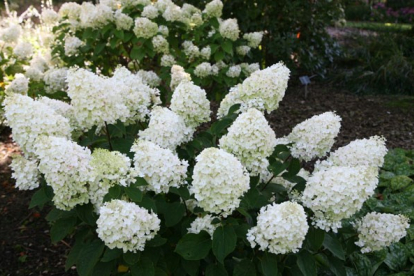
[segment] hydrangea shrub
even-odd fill
[[[365,269],[394,272],[400,267],[392,258],[399,247],[408,252],[413,248],[398,241],[410,237],[409,213],[390,215],[379,200],[379,170],[381,166],[394,168],[384,158],[387,152],[384,138],[378,136],[357,140],[331,153],[331,148],[340,129],[341,118],[333,112],[319,114],[299,124],[285,137],[279,137],[270,127],[265,115],[277,109],[286,91],[290,70],[281,62],[238,79],[221,102],[215,121],[211,122],[209,89],[202,80],[224,88],[214,74],[202,75],[208,70],[234,76],[249,66],[232,64],[225,73],[223,58],[213,65],[200,59],[218,53],[193,41],[204,42],[204,38],[185,40],[175,54],[173,38],[196,35],[187,28],[205,26],[224,43],[229,40],[241,52],[246,52],[246,47],[257,47],[261,39],[261,33],[244,34],[246,45],[237,46],[240,35],[235,19],[219,20],[223,5],[219,0],[208,3],[203,11],[186,4],[180,7],[167,0],[103,1],[98,5],[65,3],[56,16],[52,11],[42,13],[44,22],[55,22],[55,52],[66,51],[40,82],[29,76],[28,90],[8,89],[3,105],[8,125],[13,129],[13,138],[21,147],[23,156],[16,156],[11,164],[17,188],[24,190],[37,189],[30,204],[31,208],[51,208],[47,218],[51,225],[51,240],[55,243],[69,237],[72,242],[65,269],[75,266],[79,275],[314,275],[354,275]],[[398,176],[380,175],[380,179],[388,177],[390,189],[394,191],[410,187],[414,171],[403,167]],[[142,59],[136,59],[123,52],[124,42],[113,30],[128,36]],[[129,66],[131,62],[138,66],[151,64],[155,59],[164,59],[170,69],[151,71]],[[95,45],[103,36],[91,41],[89,35],[111,33],[104,46]],[[155,58],[148,49],[165,55]],[[170,91],[170,97],[163,97],[163,88]],[[314,170],[309,170],[308,162],[315,162]],[[36,70],[43,64],[37,61]],[[373,269],[370,260],[377,262]],[[43,92],[32,91],[41,87]]]

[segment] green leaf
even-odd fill
[[[284,163],[278,161],[274,161],[269,167],[270,171],[275,175],[273,176],[277,176],[288,168],[289,164],[289,163],[286,162]]]
[[[214,58],[216,62],[218,62],[222,60],[223,60],[225,54],[223,54],[225,53],[219,50],[218,49],[214,55]]]
[[[123,259],[128,265],[132,265],[137,264],[140,258],[140,252],[134,253],[129,251],[123,254]]]
[[[218,48],[220,46],[216,44],[210,44],[211,52],[211,54],[214,54]]]
[[[289,177],[297,175],[301,168],[301,164],[299,160],[295,158],[289,163],[289,167],[288,165],[286,176],[290,176]]]
[[[196,261],[182,260],[181,262],[182,266],[188,275],[193,276],[199,275],[198,274],[199,267],[200,265],[200,261]]]
[[[198,234],[192,234],[194,233],[187,234],[182,238],[181,238],[176,247],[175,251],[185,259],[188,260],[199,260],[205,258],[208,254],[212,245],[210,236],[206,231],[202,231]]]
[[[219,262],[223,264],[225,257],[232,252],[233,252],[236,246],[237,237],[233,227],[230,225],[224,225],[226,226],[221,226],[216,228],[213,235],[212,249],[214,254]]]
[[[302,250],[297,256],[297,264],[300,270],[304,276],[316,276],[317,274],[316,264],[314,256],[308,251],[306,250]]]
[[[324,241],[325,232],[323,230],[312,227],[310,227],[306,236],[306,241],[309,245],[310,249],[317,252],[322,245]]]
[[[149,247],[158,247],[164,245],[167,241],[167,239],[160,237],[162,236],[156,235],[154,238],[148,241],[147,241],[145,245]]]
[[[123,40],[124,38],[124,31],[122,30],[115,29],[114,32],[115,36]]]
[[[256,274],[256,270],[254,264],[249,260],[245,259],[243,260],[235,266],[233,273],[233,276],[255,276]]]
[[[152,210],[157,213],[157,207],[155,201],[147,194],[145,194],[142,200],[138,205],[141,207],[145,208],[149,210]]]
[[[102,262],[96,264],[96,265],[93,271],[92,276],[110,276],[113,271],[116,267],[116,262],[112,261],[114,262],[106,262],[102,263]]]
[[[137,186],[147,186],[148,184],[148,182],[144,179],[146,178],[138,177],[137,178],[135,184]]]
[[[104,243],[100,240],[96,239],[90,243],[85,245],[80,252],[77,264],[77,271],[80,276],[87,276],[91,274],[94,268],[103,252],[105,247]]]
[[[137,60],[142,61],[145,55],[145,52],[143,48],[142,47],[134,46],[131,51],[130,54],[130,58],[133,59]]]
[[[269,203],[267,199],[255,188],[253,188],[248,191],[244,196],[240,204],[240,207],[248,210],[255,209],[259,209]]]
[[[138,263],[131,267],[131,275],[134,276],[154,276],[155,274],[155,270],[153,262],[149,258],[145,257],[142,257],[139,261]]]
[[[134,202],[138,203],[142,201],[143,195],[143,193],[137,186],[133,185],[128,186],[130,187],[125,187],[124,190],[129,198]]]
[[[233,120],[229,119],[223,119],[215,123],[211,126],[211,131],[214,135],[218,136],[233,123]]]
[[[330,270],[337,276],[347,276],[345,267],[344,262],[333,256],[330,256],[328,257]]]
[[[371,267],[371,263],[368,257],[364,255],[354,252],[354,253],[350,255],[350,258],[355,267],[357,271],[359,276],[370,276]]]
[[[263,256],[260,260],[262,270],[264,275],[267,276],[271,276],[276,275],[278,274],[278,270],[277,263],[278,263],[277,256],[273,254],[266,252],[265,252]]]
[[[228,276],[228,274],[225,268],[222,264],[218,263],[216,264],[211,264],[208,266],[207,267],[205,273],[206,276]]]
[[[164,201],[157,203],[157,208],[164,216],[166,226],[169,227],[176,225],[182,218],[185,214],[185,206],[181,203],[180,202],[168,203]]]
[[[53,222],[58,220],[59,219],[70,217],[75,215],[74,214],[73,210],[69,211],[66,211],[58,209],[55,207],[53,207],[51,211],[50,211],[46,217],[46,220],[49,222]]]
[[[60,219],[55,222],[52,226],[50,232],[52,243],[55,243],[61,240],[66,237],[69,233],[71,233],[75,225],[76,225],[77,219],[76,217],[67,217],[69,218]]]
[[[94,55],[98,55],[101,54],[101,53],[105,47],[106,43],[99,43],[96,47],[95,46]]]
[[[29,205],[29,209],[33,208],[37,206],[41,207],[42,206],[50,201],[51,201],[52,197],[50,195],[52,188],[48,186],[42,186],[38,191],[34,193],[31,199],[31,201]]]
[[[233,55],[233,46],[231,41],[229,40],[225,40],[223,44],[222,45],[223,50],[228,53],[228,54]]]
[[[386,256],[385,262],[388,267],[393,270],[397,271],[403,268],[405,265],[407,261],[408,257],[407,251],[404,244],[398,242],[393,244],[389,247],[389,251]]]
[[[334,236],[328,233],[325,234],[325,235],[323,244],[325,248],[327,248],[333,255],[337,257],[341,260],[345,260],[345,253],[338,239]]]
[[[403,189],[410,185],[414,181],[409,177],[404,175],[400,175],[391,179],[390,185],[389,187],[394,191],[402,190]]]
[[[76,206],[76,212],[78,217],[85,223],[89,225],[94,226],[96,225],[97,217],[96,213],[95,213],[93,205],[90,202],[89,204],[85,204]]]
[[[242,104],[235,104],[230,107],[228,112],[226,116],[229,116],[233,114],[240,109],[241,105]]]
[[[104,197],[103,201],[106,202],[110,201],[114,199],[120,199],[122,192],[122,187],[118,185],[114,185],[116,186],[111,187],[108,192]]]
[[[113,249],[107,248],[106,247],[105,252],[101,260],[101,262],[109,262],[118,258],[122,255],[123,252],[122,249],[116,248]]]

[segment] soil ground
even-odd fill
[[[269,121],[277,136],[281,137],[288,134],[295,125],[312,116],[328,111],[336,111],[342,118],[342,129],[333,148],[345,145],[355,139],[367,138],[373,135],[383,135],[387,140],[387,147],[392,148],[400,147],[407,149],[414,149],[414,98],[405,97],[377,96],[358,96],[324,85],[310,84],[307,98],[304,97],[304,88],[299,86],[288,89],[287,93],[278,110],[267,116]],[[8,166],[12,153],[18,153],[19,149],[12,141],[10,129],[5,128],[0,135],[0,212],[0,275],[75,275],[75,270],[64,271],[65,256],[70,248],[70,241],[66,240],[57,244],[51,244],[48,224],[45,219],[48,209],[39,210],[27,208],[33,191],[19,191],[14,188],[14,182],[11,178],[11,172]]]

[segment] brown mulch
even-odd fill
[[[383,135],[387,140],[387,147],[392,148],[399,147],[407,149],[414,149],[414,98],[367,96],[358,96],[317,84],[310,84],[308,96],[305,100],[303,87],[290,88],[281,104],[279,109],[268,116],[269,121],[277,136],[281,137],[288,134],[295,125],[312,116],[328,111],[336,111],[342,118],[342,129],[333,148],[344,145],[355,139],[367,138],[373,135]],[[45,219],[48,210],[27,209],[33,191],[19,191],[14,188],[9,169],[10,155],[18,152],[18,147],[11,141],[10,129],[4,129],[0,135],[0,234],[0,275],[75,275],[74,269],[64,273],[65,256],[69,249],[69,244],[65,243],[51,244],[49,234],[49,226]],[[398,104],[402,99],[405,105]]]

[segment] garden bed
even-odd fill
[[[294,87],[289,89],[278,110],[267,116],[278,138],[288,134],[295,125],[314,115],[333,110],[342,117],[342,129],[333,148],[344,145],[357,138],[365,138],[374,135],[383,135],[387,140],[388,149],[399,147],[407,149],[413,149],[414,121],[414,97],[370,96],[358,96],[330,87],[314,84],[310,84],[308,96],[305,100],[303,87]],[[49,208],[38,210],[29,210],[28,206],[33,192],[15,190],[8,166],[11,154],[18,151],[18,147],[11,141],[10,129],[5,129],[0,135],[0,209],[2,213],[0,220],[0,275],[76,275],[75,269],[64,272],[65,255],[69,251],[70,241],[66,240],[55,245],[51,244],[49,233],[49,227],[45,219]]]

